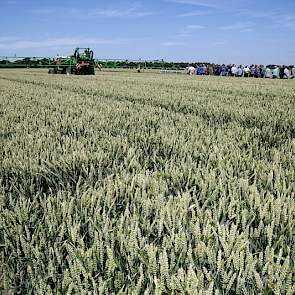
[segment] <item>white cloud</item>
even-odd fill
[[[201,30],[207,28],[205,26],[201,25],[187,25],[186,28],[188,30]]]
[[[29,12],[34,14],[41,15],[48,15],[59,13],[57,12],[61,10],[59,10],[55,7],[37,7],[30,9]]]
[[[18,38],[11,36],[0,36],[0,45],[2,41],[3,42],[8,42],[13,41],[18,39]]]
[[[167,1],[172,2],[180,4],[185,4],[195,6],[205,7],[212,8],[217,8],[218,6],[215,1],[211,1],[209,0],[205,1],[199,0],[169,0]]]
[[[276,19],[277,27],[281,28],[292,29],[290,30],[295,30],[295,15],[281,15],[283,16],[279,17]]]
[[[55,38],[43,40],[24,40],[20,39],[9,42],[5,42],[5,39],[0,39],[0,49],[23,49],[44,48],[48,48],[65,47],[70,46],[74,47],[79,46],[99,45],[120,44],[125,44],[131,41],[128,39],[103,39],[81,38],[76,38],[67,37],[63,38]]]
[[[183,42],[172,41],[169,41],[161,43],[161,46],[170,47],[183,46],[186,44]]]
[[[183,13],[176,16],[178,17],[189,17],[204,16],[210,14],[208,11],[190,11],[192,12]]]
[[[185,31],[178,33],[174,36],[181,38],[186,38],[191,36],[191,32]]]
[[[236,30],[245,32],[249,32],[252,31],[255,24],[254,22],[239,22],[229,25],[220,27],[221,30]]]
[[[191,37],[194,31],[203,30],[207,28],[206,26],[194,24],[189,24],[191,25],[187,25],[182,31],[177,34],[176,33],[176,37],[184,38],[189,37]]]
[[[126,3],[123,5],[119,5],[100,7],[94,7],[90,9],[79,9],[63,7],[37,7],[30,10],[31,13],[38,15],[42,14],[43,15],[49,15],[47,16],[56,15],[54,16],[61,15],[66,15],[72,18],[85,19],[101,17],[104,18],[115,18],[134,17],[136,18],[148,16],[156,14],[156,12],[154,11],[145,10],[142,6],[140,2],[132,2],[130,3]]]
[[[212,43],[212,46],[223,46],[229,43],[225,40],[222,41],[216,41]]]
[[[257,19],[271,22],[269,26],[269,27],[282,28],[293,30],[295,29],[295,14],[290,13],[285,11],[274,9],[275,10],[256,11],[248,9],[237,9],[235,14],[241,15],[248,18],[249,19]]]
[[[135,3],[136,4],[127,5],[123,7],[103,8],[101,8],[94,10],[93,14],[94,16],[105,17],[115,17],[113,18],[120,17],[141,17],[153,15],[156,13],[153,11],[147,11],[143,10],[139,4]]]
[[[241,15],[250,19],[256,18],[259,19],[268,18],[266,19],[271,19],[277,16],[278,12],[274,10],[272,11],[261,11],[246,9],[235,9],[234,11],[236,15]]]
[[[163,1],[168,2],[177,3],[181,5],[194,6],[205,7],[213,9],[231,10],[232,11],[234,6],[235,7],[244,7],[245,5],[245,0],[165,0]],[[251,6],[250,2],[254,2],[258,0],[247,0],[247,6]]]

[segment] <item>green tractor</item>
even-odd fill
[[[88,48],[76,48],[74,54],[75,55],[64,57],[56,57],[53,63],[52,68],[49,69],[48,74],[64,74],[87,75],[95,75],[95,61],[93,57],[93,51]]]

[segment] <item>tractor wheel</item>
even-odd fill
[[[90,67],[87,67],[85,70],[85,74],[88,75],[94,75],[95,73],[95,72],[94,68]]]
[[[55,69],[51,68],[48,70],[48,74],[54,74],[54,70]]]

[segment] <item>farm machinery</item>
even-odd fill
[[[56,57],[51,67],[48,72],[50,74],[64,74],[87,75],[95,75],[95,61],[93,57],[93,51],[88,48],[76,48],[73,56],[60,57],[60,56]]]

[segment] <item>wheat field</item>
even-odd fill
[[[100,72],[93,76],[78,76],[48,75],[43,70],[0,70],[0,294],[235,294],[295,294],[295,81],[226,78],[216,77],[189,77],[185,75],[162,75],[158,73]]]

